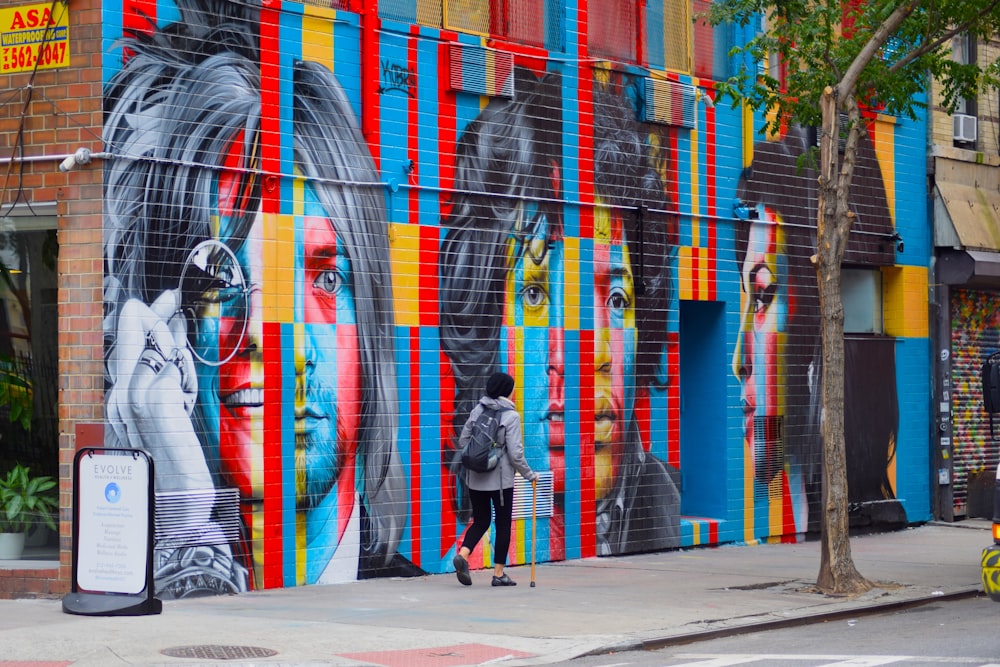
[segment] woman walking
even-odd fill
[[[511,535],[514,477],[515,468],[528,482],[537,479],[538,474],[530,469],[524,455],[520,417],[511,399],[514,387],[514,379],[506,373],[498,372],[490,376],[486,385],[486,393],[473,410],[463,428],[459,443],[460,449],[464,448],[471,438],[473,426],[484,409],[498,410],[500,417],[498,441],[506,447],[495,469],[481,473],[466,469],[465,474],[473,512],[473,523],[467,531],[460,549],[453,562],[458,580],[464,585],[471,585],[468,557],[491,525],[491,505],[495,520],[494,571],[491,586],[515,586],[516,582],[504,573]]]

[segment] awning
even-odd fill
[[[966,287],[1000,289],[1000,253],[972,250],[965,251],[947,248],[939,250],[937,260],[937,272],[940,282],[946,284]]]
[[[960,245],[966,250],[982,250],[1000,252],[1000,191],[994,188],[984,188],[939,180],[936,185],[940,201],[944,206]],[[936,216],[940,225],[940,216]]]

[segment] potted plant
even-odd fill
[[[50,476],[32,476],[28,467],[18,464],[4,477],[0,477],[0,560],[9,559],[19,559],[23,551],[25,535],[36,523],[42,523],[53,530],[58,530],[54,517],[58,509],[58,500],[53,490],[58,482]]]

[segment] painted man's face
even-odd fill
[[[595,211],[594,280],[595,377],[594,382],[595,475],[596,498],[603,498],[611,492],[619,473],[618,469],[625,447],[634,408],[637,341],[634,277],[622,219],[618,212],[601,207]]]
[[[548,467],[553,473],[554,493],[561,496],[565,485],[564,434],[565,397],[564,392],[564,356],[563,239],[560,231],[552,227],[544,214],[539,214],[536,205],[527,205],[523,219],[530,222],[529,231],[520,242],[511,241],[512,269],[507,273],[505,339],[500,346],[507,351],[511,367],[525,369],[519,392],[523,414],[524,441],[526,458],[533,469],[544,470]]]
[[[352,266],[345,247],[334,230],[333,225],[311,187],[307,185],[305,192],[303,251],[297,271],[301,278],[304,313],[304,336],[296,335],[296,391],[295,414],[296,493],[298,507],[313,507],[328,494],[342,472],[353,471],[361,413],[362,379]]]
[[[776,420],[785,413],[785,402],[779,391],[782,370],[780,366],[786,340],[789,307],[787,265],[780,216],[770,209],[759,207],[759,219],[750,223],[747,251],[741,269],[741,326],[733,361],[733,369],[741,384],[745,424],[745,442],[754,465],[755,477],[765,484],[777,469],[765,462],[774,460],[776,452],[768,452],[768,443],[774,441],[767,431],[776,428]]]

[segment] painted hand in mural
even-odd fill
[[[169,290],[164,292],[149,306],[134,298],[126,302],[120,314],[116,341],[108,365],[114,387],[108,392],[107,409],[110,424],[119,432],[119,440],[149,453],[154,458],[156,491],[175,491],[214,487],[207,464],[191,419],[197,388],[194,361],[186,344],[187,336],[185,319],[178,311],[178,292]],[[208,522],[208,509],[187,507],[191,521]]]

